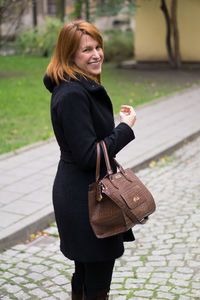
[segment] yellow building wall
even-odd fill
[[[138,0],[137,2],[138,6],[135,17],[135,59],[138,61],[168,61],[166,45],[166,24],[164,15],[160,8],[161,2],[160,0]],[[180,50],[182,61],[200,61],[200,0],[178,0],[178,9],[177,14],[180,44]],[[172,0],[167,0],[166,2],[169,8]]]

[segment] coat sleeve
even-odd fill
[[[81,170],[90,170],[96,166],[96,143],[98,139],[95,132],[91,115],[89,98],[83,92],[79,91],[74,91],[62,96],[59,102],[57,113],[58,113],[58,117],[61,122],[64,134],[66,141],[69,146],[72,153],[73,158]],[[104,140],[106,144],[108,152],[110,158],[114,157],[120,150],[132,140],[134,139],[134,134],[132,129],[128,125],[124,123],[120,123],[117,127],[115,127],[109,136],[106,136]],[[102,151],[101,153],[102,157],[103,155]]]

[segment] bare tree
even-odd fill
[[[4,45],[11,37],[15,35],[21,24],[22,18],[22,17],[27,7],[31,4],[31,0],[1,0],[0,3],[0,38],[1,42],[0,46]],[[6,31],[2,37],[2,28],[3,24],[6,24]]]
[[[166,24],[166,45],[168,54],[169,62],[171,66],[176,68],[180,68],[181,64],[181,60],[179,42],[179,36],[177,18],[177,0],[172,0],[171,3],[171,17],[168,10],[168,9],[166,5],[166,1],[165,0],[161,0],[161,5],[160,7],[163,12],[165,18]]]
[[[173,56],[174,64],[176,68],[180,68],[181,66],[181,60],[180,49],[179,38],[179,34],[177,22],[177,0],[172,0],[171,5],[171,23],[173,38],[174,47],[173,52]]]

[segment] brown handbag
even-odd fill
[[[115,235],[124,232],[128,230],[137,224],[145,224],[148,218],[148,216],[154,212],[156,208],[154,199],[150,192],[140,180],[133,172],[131,169],[123,169],[121,165],[114,159],[113,159],[119,171],[117,173],[113,173],[110,163],[105,143],[102,141],[97,144],[97,152],[96,175],[96,182],[90,185],[88,195],[89,217],[91,226],[97,238],[103,238]],[[107,173],[103,179],[99,180],[100,166],[100,144],[102,146],[107,169]]]

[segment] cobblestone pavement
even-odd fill
[[[133,229],[137,240],[132,243],[126,243],[126,248],[124,256],[116,261],[111,290],[111,299],[121,300],[130,299],[178,299],[182,300],[193,299],[200,299],[200,170],[200,137],[175,152],[172,156],[163,158],[157,162],[151,162],[150,167],[142,170],[136,174],[145,182],[152,192],[156,200],[157,210],[145,226],[137,226]],[[65,259],[59,251],[59,242],[55,225],[47,229],[49,236],[41,236],[26,244],[17,245],[0,254],[0,299],[6,300],[11,299],[45,299],[52,300],[59,299],[64,300],[70,299],[70,278],[73,272],[73,262]]]

